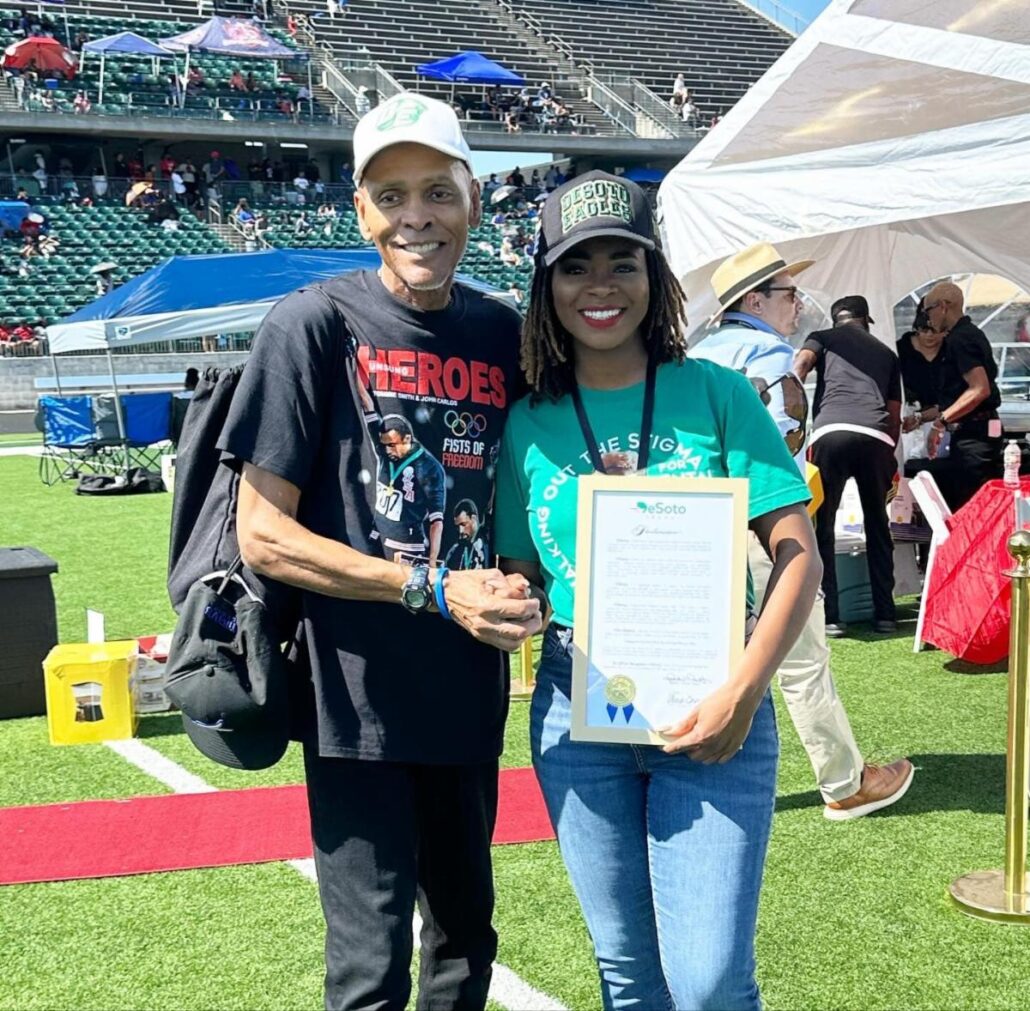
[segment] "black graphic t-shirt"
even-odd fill
[[[280,476],[302,489],[298,520],[315,533],[389,560],[427,559],[454,568],[494,564],[488,533],[499,444],[509,405],[521,392],[518,352],[519,315],[498,299],[455,284],[450,305],[439,312],[420,312],[389,295],[374,271],[343,274],[322,286],[340,307],[356,344],[356,355],[340,352],[344,337],[324,296],[308,289],[286,297],[269,313],[258,332],[220,443],[229,454]],[[322,755],[407,762],[454,763],[486,761],[500,754],[507,703],[507,659],[435,613],[411,615],[398,604],[346,600],[304,592],[304,616],[315,698],[311,729]]]

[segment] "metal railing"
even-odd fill
[[[586,80],[587,98],[613,123],[623,131],[633,136],[637,136],[637,112],[609,86],[593,75],[587,75]]]
[[[744,5],[795,36],[800,35],[811,22],[784,4],[780,3],[776,0],[738,0]]]
[[[671,137],[687,137],[698,136],[696,124],[692,125],[683,119],[681,115],[674,111],[667,102],[663,102],[659,97],[637,78],[630,78],[628,82],[631,104],[662,127]]]

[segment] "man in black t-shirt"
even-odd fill
[[[986,481],[1001,476],[1003,443],[997,410],[1002,400],[996,381],[998,372],[989,341],[964,312],[964,299],[961,289],[951,282],[938,283],[924,298],[924,309],[931,327],[944,335],[945,356],[941,371],[939,413],[933,424],[928,441],[929,455],[934,458],[944,432],[952,432],[947,457],[929,460],[921,469],[930,471],[952,510],[956,510],[966,503]]]
[[[874,631],[888,633],[896,630],[893,590],[893,547],[886,510],[886,497],[896,471],[895,449],[900,434],[901,388],[899,361],[892,350],[869,333],[870,320],[867,299],[856,294],[837,300],[830,309],[835,328],[811,333],[795,359],[795,370],[803,381],[814,367],[817,371],[810,455],[821,476],[825,498],[816,515],[816,534],[823,565],[823,585],[828,636],[841,636],[846,629],[840,619],[836,574],[835,519],[844,487],[849,477],[855,480],[863,511],[866,551],[874,609]]]
[[[510,403],[519,392],[518,313],[498,300],[454,283],[454,273],[481,208],[468,149],[453,111],[433,99],[404,91],[363,117],[354,133],[356,204],[362,234],[374,242],[383,262],[380,270],[349,273],[282,299],[260,325],[219,445],[242,465],[238,513],[240,549],[249,568],[302,589],[303,638],[310,662],[312,706],[302,734],[315,858],[326,928],[326,1008],[404,1008],[411,990],[412,920],[417,897],[423,918],[419,1007],[483,1008],[496,947],[490,853],[508,689],[505,656],[541,627],[541,597],[525,580],[488,567],[452,571],[397,559],[396,540],[436,559],[459,542],[459,531],[442,521],[446,497],[490,502],[496,449]],[[447,423],[454,415],[474,418],[473,429]]]

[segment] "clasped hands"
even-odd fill
[[[477,640],[508,652],[515,652],[522,642],[541,631],[543,624],[541,601],[532,595],[532,587],[528,580],[520,574],[506,575],[497,569],[452,570],[447,574],[444,590],[445,599],[452,618]]]

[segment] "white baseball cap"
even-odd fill
[[[432,148],[465,163],[471,172],[471,153],[454,110],[444,102],[413,92],[402,92],[393,96],[363,116],[356,125],[353,138],[354,162],[353,176],[355,185],[360,185],[363,174],[370,161],[385,148],[402,143],[413,143]]]

